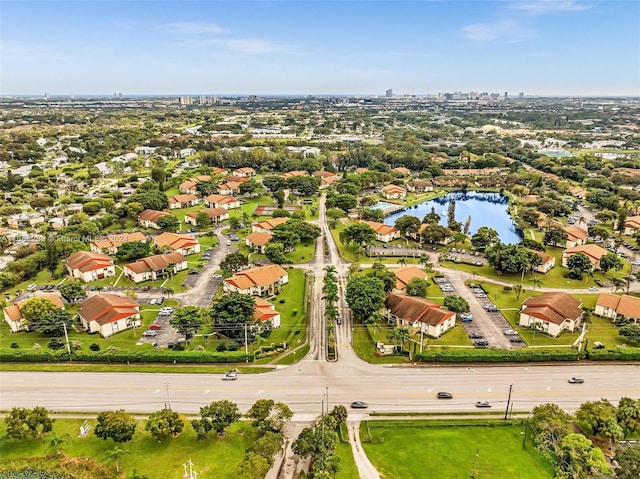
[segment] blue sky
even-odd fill
[[[278,1],[195,1],[189,2],[145,1],[131,2],[99,1],[43,2],[2,0],[0,22],[0,95],[25,94],[166,94],[381,94],[390,87],[398,94],[421,94],[458,91],[521,92],[530,95],[640,95],[640,1],[519,0],[515,1]]]

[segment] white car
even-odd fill
[[[597,291],[600,289],[596,286],[592,286],[587,289],[590,291]]]
[[[144,337],[154,337],[158,335],[158,332],[155,330],[147,330],[149,331],[145,331],[143,334]]]
[[[518,335],[517,331],[516,331],[512,329],[506,329],[505,331],[504,329],[504,334],[508,336],[513,336]]]
[[[233,372],[227,372],[222,378],[222,380],[228,381],[229,380],[237,380],[238,376],[237,373]]]

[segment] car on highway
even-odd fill
[[[162,329],[162,325],[155,323],[153,325],[152,323],[149,327],[150,330],[160,330]]]
[[[469,333],[469,338],[474,339],[483,339],[483,335],[479,333],[471,333],[470,335]]]
[[[351,408],[356,409],[364,409],[368,408],[368,404],[366,402],[362,401],[355,401],[350,404]]]
[[[147,330],[149,331],[145,331],[143,334],[144,337],[153,337],[157,336],[158,332],[155,330]]]
[[[475,405],[480,408],[490,408],[491,406],[490,402],[486,401],[477,401]]]
[[[438,392],[437,394],[437,398],[440,399],[452,399],[453,397],[452,393],[448,392]]]
[[[238,378],[238,374],[235,372],[229,372],[225,374],[224,374],[222,378],[222,380],[226,381],[233,380],[237,380]]]
[[[572,384],[580,384],[584,383],[584,379],[577,377],[573,377],[569,378],[568,382]]]

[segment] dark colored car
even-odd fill
[[[368,408],[368,404],[366,402],[360,401],[356,401],[351,403],[351,408],[358,409],[364,409]]]
[[[489,346],[489,342],[486,340],[477,340],[473,342],[474,346],[479,347],[485,347]]]
[[[440,399],[452,399],[453,397],[453,395],[451,393],[447,392],[438,392],[437,394],[437,398]]]
[[[514,336],[510,337],[510,342],[515,343],[522,343],[523,341],[521,337],[517,336]]]
[[[479,333],[471,333],[469,336],[469,338],[474,339],[483,339],[483,335]]]

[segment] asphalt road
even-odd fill
[[[369,409],[354,411],[355,417],[372,411],[387,412],[466,411],[475,410],[475,401],[489,400],[496,410],[505,410],[510,385],[513,385],[512,400],[514,411],[529,411],[538,403],[553,402],[570,411],[575,410],[583,401],[607,398],[614,402],[623,396],[640,397],[640,365],[580,365],[468,367],[386,367],[348,361],[333,363],[322,361],[304,360],[300,364],[263,374],[243,374],[235,381],[221,381],[222,374],[175,374],[44,372],[0,372],[1,395],[0,408],[4,411],[16,406],[27,407],[43,406],[56,411],[99,411],[124,407],[129,412],[147,413],[163,408],[168,401],[174,410],[184,413],[197,413],[200,407],[215,400],[227,399],[236,402],[244,412],[259,398],[269,398],[287,403],[300,419],[319,415],[328,392],[329,406],[360,400],[369,402]],[[436,395],[440,390],[453,393],[452,400],[437,400]],[[570,384],[566,381],[572,376],[581,376],[585,384]]]

